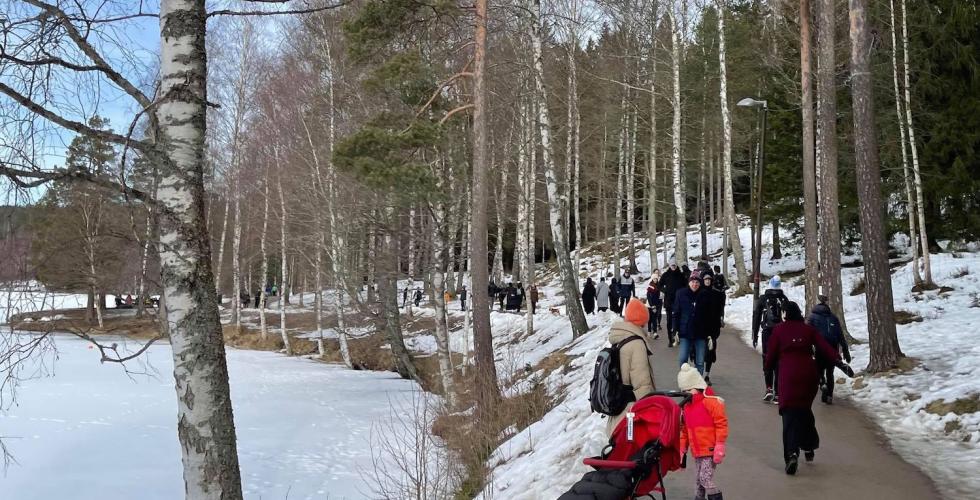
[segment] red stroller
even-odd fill
[[[681,407],[690,400],[691,394],[684,392],[654,392],[635,403],[625,418],[618,423],[601,455],[585,459],[584,463],[597,469],[588,473],[558,500],[628,500],[654,497],[653,492],[659,492],[662,499],[667,500],[663,480],[667,473],[680,469],[682,465],[680,446]],[[672,398],[681,398],[680,403],[675,402]]]

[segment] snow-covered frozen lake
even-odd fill
[[[0,498],[7,500],[113,500],[117,499],[166,500],[184,498],[180,454],[176,436],[176,396],[173,388],[171,350],[166,344],[152,346],[144,356],[148,366],[132,364],[131,371],[155,371],[155,375],[128,375],[118,365],[100,364],[98,354],[79,339],[65,337],[57,338],[58,358],[52,365],[54,375],[30,380],[19,386],[17,405],[0,414],[0,434],[17,461],[0,480]],[[393,415],[409,420],[413,412],[393,410],[390,404],[411,406],[412,399],[420,397],[418,386],[389,373],[353,371],[300,358],[289,358],[274,353],[227,349],[244,491],[247,499],[351,499],[372,497],[368,484],[372,474],[372,431]]]

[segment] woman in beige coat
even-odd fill
[[[654,378],[648,358],[648,341],[644,331],[649,318],[648,308],[639,300],[634,298],[630,300],[626,308],[623,321],[615,322],[610,328],[608,341],[614,345],[633,336],[639,336],[638,340],[627,342],[620,347],[619,356],[620,370],[624,384],[632,387],[636,401],[655,390]],[[634,403],[630,402],[622,413],[608,418],[606,430],[607,435],[611,435],[616,426],[631,409]]]

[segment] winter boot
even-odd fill
[[[723,500],[723,496],[721,492],[716,493],[708,495],[707,500]]]
[[[806,463],[807,462],[813,462],[815,458],[815,451],[813,450],[804,450],[804,455]]]
[[[798,454],[794,453],[786,460],[785,471],[787,475],[793,475],[797,472],[798,466]]]
[[[704,377],[705,382],[708,386],[712,386],[712,382],[711,381],[710,376],[707,372]]]
[[[765,395],[764,393],[763,401],[766,402],[772,402],[775,400],[775,396],[773,391],[772,388],[767,388]]]

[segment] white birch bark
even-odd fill
[[[448,341],[449,335],[449,329],[445,296],[445,276],[444,271],[447,265],[452,265],[447,258],[447,237],[444,228],[446,214],[443,203],[439,202],[432,208],[433,220],[433,260],[434,268],[432,272],[433,301],[435,312],[435,335],[441,383],[450,406],[455,407],[457,402]]]
[[[565,296],[567,312],[573,332],[573,336],[577,337],[585,333],[589,328],[583,311],[578,288],[578,280],[569,255],[565,221],[562,220],[562,207],[567,205],[567,193],[561,193],[553,157],[550,133],[550,120],[547,104],[548,100],[544,77],[542,40],[544,27],[544,20],[541,14],[540,0],[533,0],[534,23],[531,32],[534,61],[536,96],[538,103],[538,127],[542,148],[542,157],[549,202],[549,215],[552,233],[563,290]]]
[[[260,239],[260,248],[261,262],[259,279],[260,297],[259,309],[260,319],[260,330],[262,338],[265,339],[268,333],[266,315],[267,301],[266,286],[267,288],[268,270],[267,237],[268,230],[269,208],[269,186],[268,170],[266,170],[265,177],[263,181],[263,193],[264,205],[262,229]]]
[[[657,182],[657,128],[656,95],[657,91],[656,80],[656,27],[658,18],[657,3],[654,2],[652,8],[651,31],[651,39],[649,57],[651,66],[650,75],[650,136],[648,174],[648,218],[650,243],[649,248],[651,268],[656,269],[658,265],[657,220],[658,187]]]
[[[627,158],[628,172],[625,184],[627,191],[627,209],[626,220],[628,241],[627,246],[629,261],[629,271],[634,274],[638,271],[636,265],[636,250],[634,241],[635,219],[635,208],[636,202],[635,197],[636,185],[635,181],[637,124],[637,113],[634,107],[630,106],[632,110],[632,117],[628,131],[629,140],[629,144],[627,152]]]
[[[283,192],[281,174],[277,175],[277,188],[280,205],[280,267],[281,271],[280,276],[281,281],[278,306],[280,318],[280,331],[286,354],[291,356],[293,353],[286,327],[286,304],[288,295],[291,291],[291,287],[288,282],[287,259],[287,248],[288,244],[287,235],[287,213],[285,199]],[[276,164],[279,165],[278,157]]]
[[[528,164],[530,160],[529,156],[535,154],[532,146],[533,136],[529,122],[529,116],[528,106],[525,100],[521,99],[519,105],[519,124],[518,159],[518,185],[519,197],[517,205],[517,218],[515,242],[518,266],[512,271],[522,277],[527,275],[528,231],[529,202],[528,195],[528,183],[533,181],[528,178]],[[502,274],[497,284],[502,285]]]
[[[621,113],[619,141],[617,157],[617,186],[616,197],[614,207],[615,254],[612,260],[612,272],[617,276],[620,274],[618,270],[621,264],[622,254],[622,243],[621,239],[622,229],[622,216],[624,192],[624,170],[626,167],[626,147],[628,140],[627,136],[628,122],[628,115],[626,109],[626,95],[624,94],[621,103]]]
[[[226,193],[224,211],[222,219],[223,219],[221,231],[219,237],[219,245],[217,259],[217,264],[215,270],[215,289],[217,294],[221,295],[221,277],[223,265],[226,236],[228,225],[230,202],[230,188],[228,193]],[[237,298],[238,291],[233,291],[232,296],[233,300]]]
[[[922,279],[919,269],[919,243],[916,224],[916,218],[918,214],[917,201],[913,191],[913,184],[909,169],[908,154],[906,147],[906,136],[904,116],[902,112],[902,95],[900,89],[898,77],[897,56],[898,49],[896,37],[896,26],[894,11],[894,0],[889,0],[889,10],[891,25],[892,58],[891,56],[896,111],[900,133],[900,145],[907,205],[907,210],[910,240],[910,246],[912,253],[912,268],[914,285],[922,285]]]
[[[719,1],[718,29],[719,37],[719,59],[720,93],[723,138],[722,159],[722,170],[724,194],[723,218],[725,219],[726,235],[729,243],[725,245],[726,251],[730,244],[736,272],[735,287],[734,294],[737,296],[748,292],[748,277],[738,230],[738,223],[734,208],[733,184],[731,158],[732,138],[732,129],[727,89],[727,75],[724,18],[724,8],[723,3]]]
[[[232,262],[233,284],[236,296],[241,293],[242,289],[241,270],[241,237],[242,231],[240,202],[241,192],[239,174],[236,170],[234,174],[234,194],[233,192],[234,221],[232,241]],[[234,321],[236,328],[241,329],[241,312],[243,308],[239,300],[234,300],[235,305],[233,311]],[[249,287],[249,295],[251,292],[251,287]]]
[[[206,122],[206,55],[205,50],[206,14],[203,2],[188,0],[162,0],[160,4],[161,54],[161,79],[159,95],[165,96],[154,110],[159,124],[162,147],[166,149],[166,161],[162,161],[158,200],[162,210],[160,221],[160,256],[166,316],[174,362],[174,376],[177,399],[178,434],[182,456],[185,496],[189,500],[241,500],[242,492],[227,370],[211,266],[209,242],[204,231],[203,153]]]
[[[676,218],[675,223],[675,255],[678,265],[687,263],[687,232],[686,209],[686,192],[682,176],[681,155],[681,102],[680,79],[681,50],[680,33],[676,15],[672,6],[668,10],[671,23],[672,57],[673,89],[672,158],[672,165],[674,204]]]
[[[931,288],[935,286],[932,278],[929,245],[926,225],[924,200],[917,146],[912,119],[909,69],[910,65],[909,60],[906,6],[906,0],[901,0],[902,24],[904,93],[906,122],[914,177],[914,185],[917,203],[919,236],[921,243],[921,253],[923,269],[923,279],[924,285]]]

